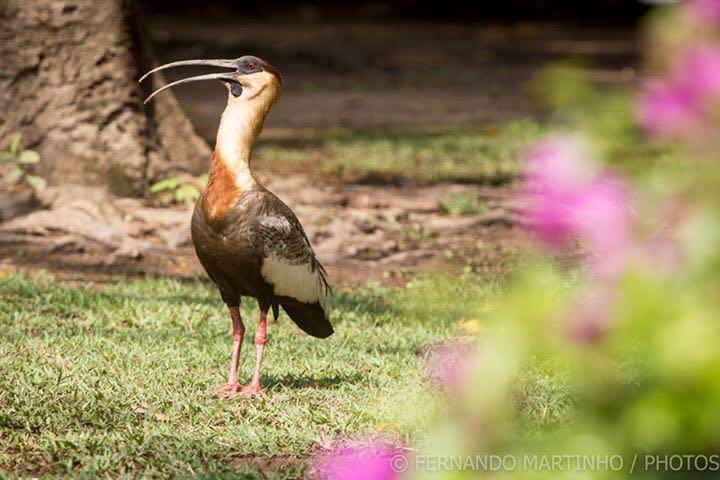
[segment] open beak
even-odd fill
[[[173,67],[195,65],[214,66],[224,68],[229,68],[234,70],[234,72],[217,73],[200,75],[176,81],[163,86],[148,96],[143,102],[146,103],[159,93],[167,89],[177,85],[196,81],[213,80],[219,80],[229,82],[235,81],[238,73],[238,63],[234,60],[227,60],[216,59],[212,60],[189,60],[172,62],[153,69],[148,72],[138,80],[141,82],[153,73]]]

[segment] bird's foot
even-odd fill
[[[265,394],[265,391],[261,388],[259,384],[251,384],[251,385],[244,387],[240,393],[244,395],[249,396],[261,395]]]
[[[221,389],[220,387],[219,393],[224,394],[231,394],[242,393],[246,387],[237,382],[227,382]]]

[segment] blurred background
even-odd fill
[[[123,3],[107,0],[93,9],[79,1],[53,3],[37,0],[33,3],[13,1],[3,6],[8,72],[2,81],[5,117],[0,125],[0,138],[7,147],[19,132],[23,148],[39,151],[40,161],[21,168],[13,194],[4,196],[0,217],[6,221],[37,209],[51,210],[83,198],[93,205],[6,225],[7,239],[0,247],[5,264],[38,265],[60,271],[146,273],[192,276],[201,273],[189,244],[186,222],[189,209],[202,188],[217,125],[226,100],[225,88],[212,82],[178,86],[144,107],[140,100],[150,92],[134,81],[153,65],[189,58],[232,58],[251,53],[271,62],[283,74],[284,95],[271,111],[254,154],[253,167],[258,178],[296,209],[321,257],[339,282],[402,281],[408,271],[495,270],[515,247],[519,222],[511,196],[522,169],[521,153],[554,119],[548,84],[562,92],[575,90],[552,77],[554,65],[564,65],[596,87],[609,89],[632,86],[639,80],[640,23],[649,6],[635,1],[594,1],[392,2],[172,2],[150,1]],[[191,68],[166,70],[170,82],[202,71]],[[22,186],[26,179],[50,186],[43,194]],[[115,211],[97,211],[98,203],[115,205]],[[105,225],[101,234],[86,225]],[[105,200],[106,192],[124,201]],[[76,218],[74,222],[58,222],[57,218]]]
[[[341,128],[376,131],[391,129],[439,131],[453,127],[477,126],[529,117],[540,118],[544,110],[531,81],[540,68],[559,60],[575,60],[587,68],[596,82],[611,84],[632,82],[636,77],[638,47],[637,26],[648,5],[632,0],[576,2],[548,1],[435,2],[425,1],[378,2],[271,2],[142,2],[157,59],[161,63],[183,58],[235,57],[252,52],[280,68],[286,93],[267,122],[265,139],[298,137],[311,130]],[[178,88],[176,93],[203,137],[213,141],[218,115],[225,101],[224,91],[210,84]],[[169,80],[179,78],[186,73],[175,70],[167,73]]]

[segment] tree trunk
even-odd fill
[[[104,184],[117,193],[142,193],[151,181],[165,177],[178,170],[198,173],[206,165],[210,152],[205,142],[197,136],[171,92],[159,96],[146,106],[141,103],[145,95],[162,84],[163,78],[158,76],[144,88],[136,81],[151,65],[151,57],[140,26],[139,15],[132,0],[0,0],[0,146],[5,146],[14,132],[22,132],[24,147],[36,149],[42,157],[37,172],[52,183],[75,183]]]

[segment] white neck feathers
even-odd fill
[[[222,115],[217,135],[216,148],[221,158],[236,176],[236,182],[238,187],[243,190],[257,184],[250,170],[250,159],[253,146],[262,129],[263,122],[268,111],[277,98],[279,90],[274,83],[266,83],[265,72],[249,75],[247,79],[253,78],[244,86],[242,95],[236,98],[229,93],[227,106]]]
[[[222,116],[217,136],[216,147],[221,158],[236,176],[236,182],[238,187],[244,190],[256,183],[250,171],[250,157],[253,146],[261,127],[262,119],[258,119],[257,113],[251,109],[249,104],[229,102]]]

